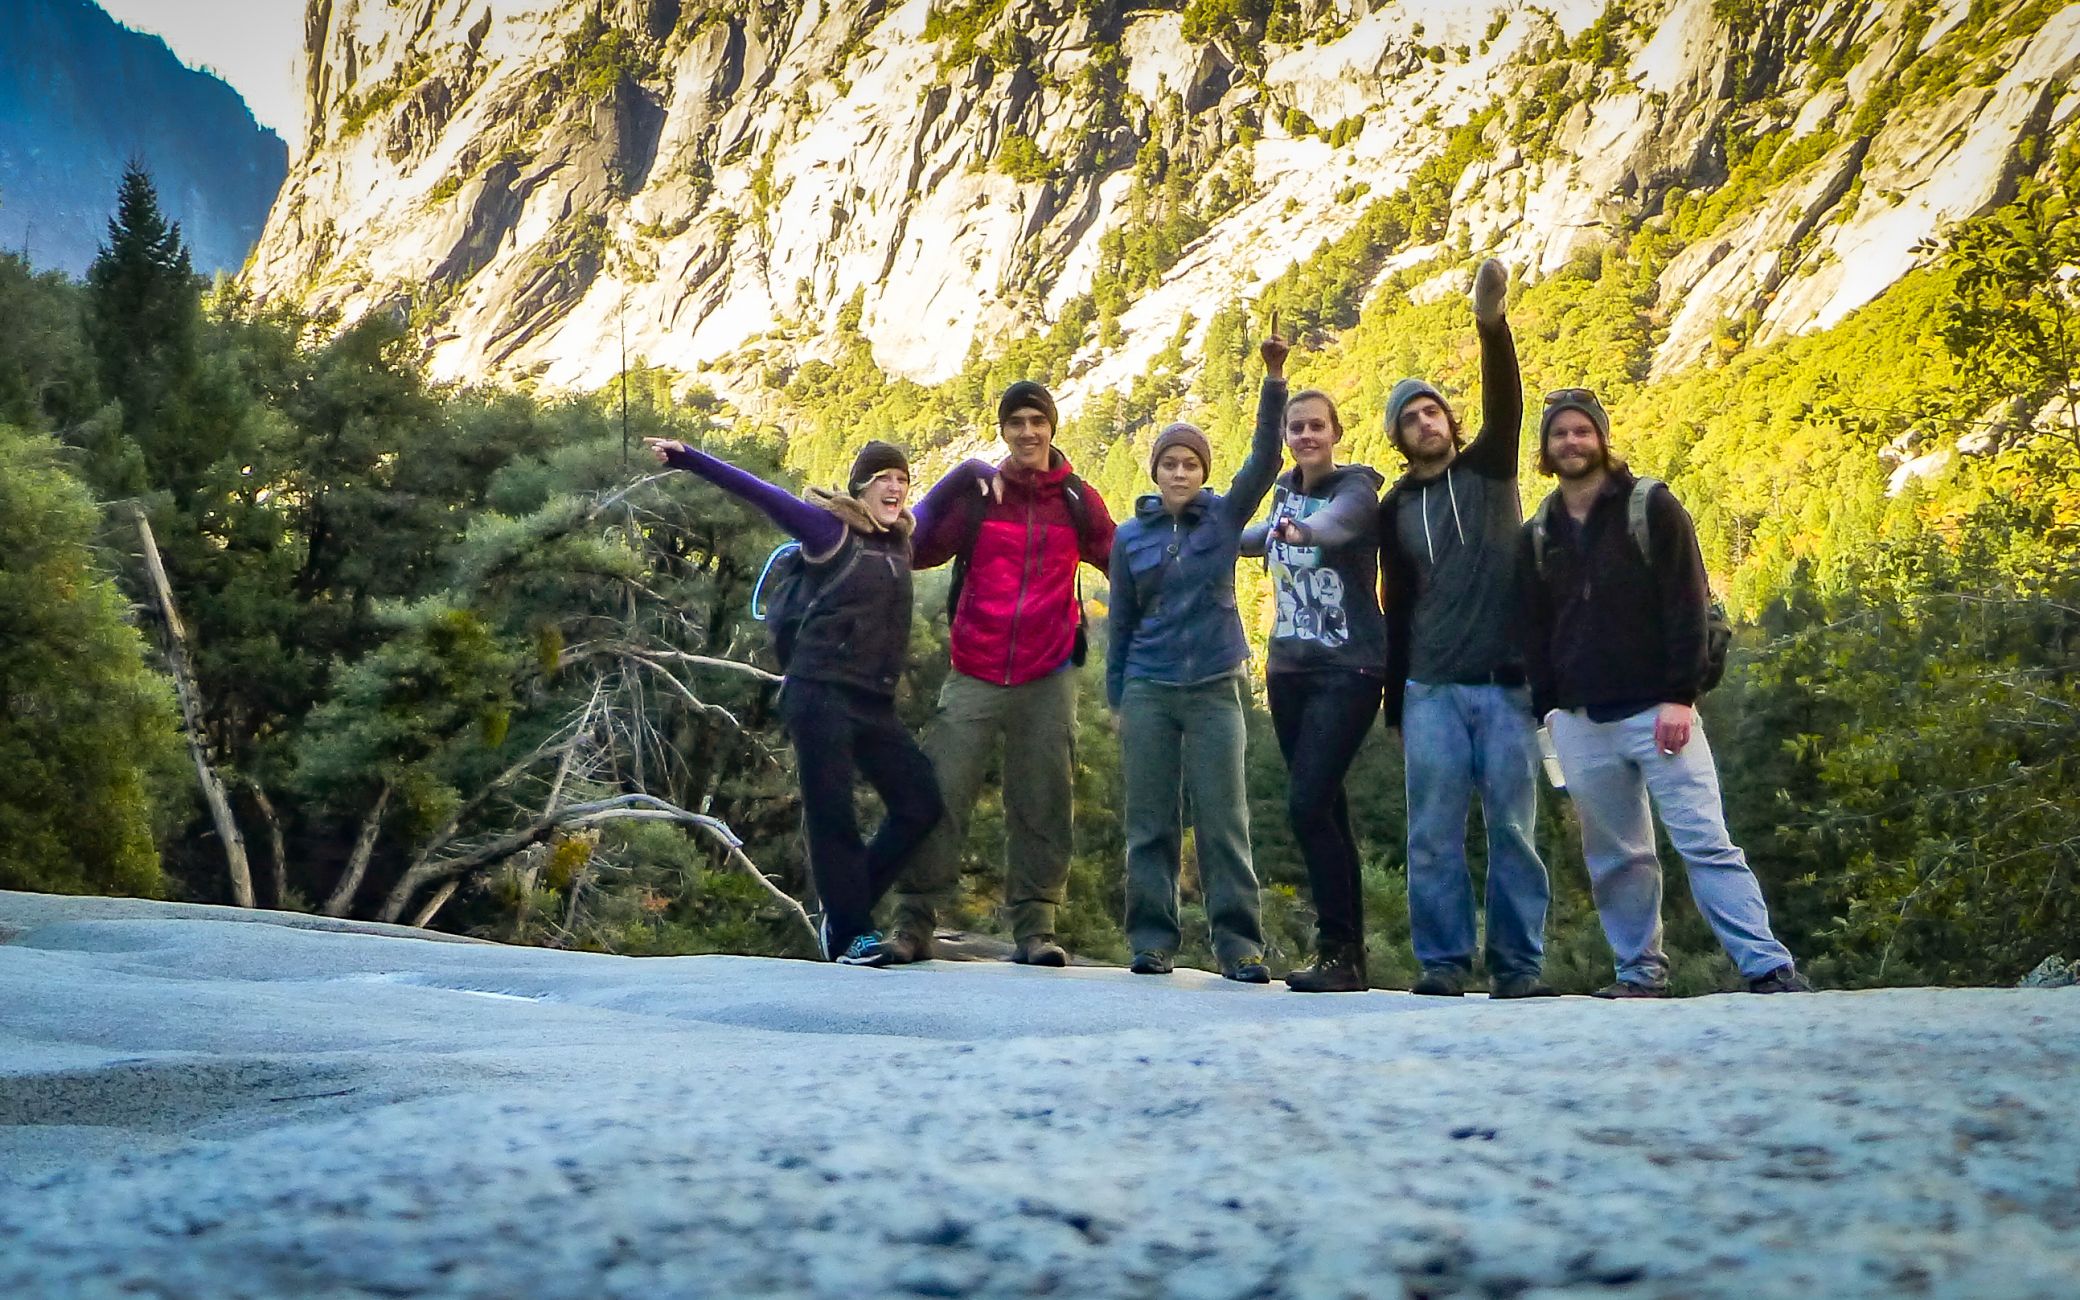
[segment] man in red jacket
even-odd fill
[[[1052,445],[1058,422],[1053,398],[1041,384],[1022,380],[1005,391],[998,405],[998,430],[1010,454],[995,467],[973,460],[951,471],[919,504],[912,563],[919,570],[954,561],[950,673],[924,744],[938,775],[947,815],[914,856],[896,886],[890,951],[898,963],[930,959],[937,908],[952,898],[973,807],[992,753],[1004,736],[1003,801],[1007,829],[1005,907],[1016,945],[1015,962],[1063,967],[1068,955],[1055,939],[1055,911],[1063,900],[1071,850],[1071,744],[1074,726],[1074,666],[1082,661],[1082,612],[1076,579],[1079,562],[1106,569],[1115,527],[1103,503]]]

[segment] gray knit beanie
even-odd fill
[[[1548,435],[1552,421],[1561,411],[1574,410],[1584,414],[1592,421],[1603,441],[1608,444],[1610,436],[1609,416],[1593,391],[1585,388],[1560,389],[1547,396],[1540,424],[1540,445],[1542,449]]]
[[[1400,446],[1399,425],[1401,416],[1406,407],[1419,397],[1429,396],[1450,412],[1450,404],[1440,390],[1428,382],[1420,379],[1408,378],[1397,383],[1391,391],[1387,401],[1385,419],[1385,431],[1396,446]]]

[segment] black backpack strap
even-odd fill
[[[1551,510],[1558,493],[1556,489],[1544,499],[1534,513],[1530,523],[1535,573],[1541,580],[1546,577],[1546,558],[1549,541]]]
[[[986,517],[989,500],[987,492],[978,492],[971,496],[964,495],[962,507],[965,512],[962,539],[955,551],[951,566],[946,609],[949,627],[958,610],[969,566]]]

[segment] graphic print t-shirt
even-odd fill
[[[1345,645],[1350,637],[1350,616],[1346,607],[1344,575],[1330,563],[1320,546],[1294,546],[1267,538],[1267,563],[1275,583],[1276,615],[1272,639],[1308,642],[1332,649]],[[1329,503],[1329,499],[1288,493],[1280,488],[1272,520],[1287,518],[1302,523]]]

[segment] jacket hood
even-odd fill
[[[1007,482],[1024,487],[1036,488],[1061,483],[1073,472],[1073,467],[1064,454],[1057,448],[1051,447],[1048,469],[1033,473],[1017,468],[1008,457],[998,463],[997,469]]]
[[[1349,478],[1358,477],[1368,480],[1373,491],[1377,492],[1386,480],[1370,466],[1359,464],[1349,464],[1338,467],[1322,480],[1315,495],[1322,496],[1334,495],[1335,491]],[[1300,493],[1300,472],[1297,466],[1280,475],[1277,483],[1291,492]]]
[[[864,504],[848,494],[811,486],[802,493],[803,499],[828,511],[845,523],[852,531],[868,535],[876,535],[886,532],[906,537],[910,536],[915,526],[915,518],[906,505],[893,525],[885,527],[874,519]]]

